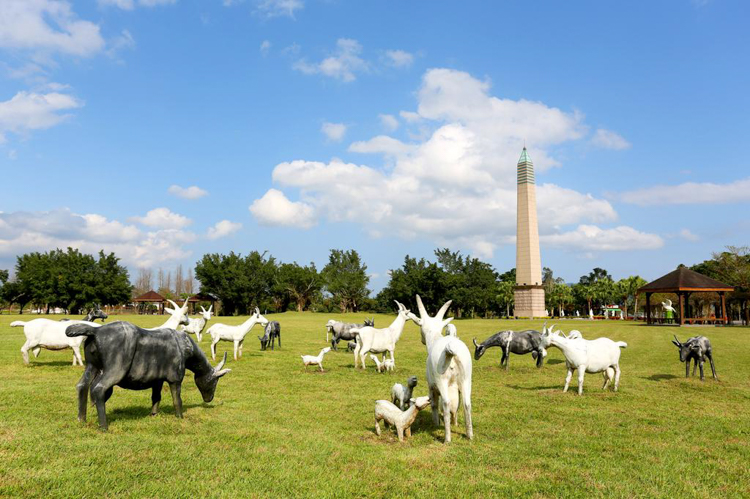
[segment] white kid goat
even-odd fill
[[[627,348],[627,343],[620,341],[616,342],[607,338],[599,338],[592,340],[586,340],[582,338],[572,339],[551,332],[551,328],[542,332],[542,344],[545,348],[551,345],[560,349],[566,359],[567,375],[563,392],[567,392],[574,371],[578,369],[578,394],[582,395],[585,372],[594,373],[602,372],[604,377],[604,384],[603,389],[607,387],[610,380],[614,374],[614,392],[618,390],[621,371],[619,366],[620,348]]]
[[[457,424],[457,412],[459,400],[463,406],[467,439],[473,439],[471,407],[472,365],[471,354],[466,345],[455,336],[442,336],[442,331],[454,318],[442,320],[452,301],[446,302],[433,318],[428,315],[419,294],[416,298],[420,314],[420,318],[410,313],[410,318],[421,327],[421,341],[427,348],[426,374],[434,424],[439,426],[439,409],[441,403],[445,432],[445,443],[451,443],[451,421]]]
[[[365,369],[365,356],[369,353],[374,353],[379,354],[388,352],[395,366],[394,352],[396,344],[399,340],[406,322],[409,318],[410,312],[400,303],[396,301],[398,308],[398,315],[388,328],[378,329],[370,326],[366,326],[359,328],[353,328],[349,331],[356,335],[357,345],[354,352],[354,359],[355,369],[358,365],[358,360],[360,360],[362,365],[362,369]]]
[[[198,342],[202,341],[202,333],[204,328],[207,323],[211,318],[212,314],[212,304],[207,311],[201,305],[201,318],[189,318],[189,324],[182,327],[182,331],[189,334],[195,334]]]
[[[77,364],[83,366],[80,347],[86,336],[72,337],[66,336],[65,331],[68,327],[74,324],[84,324],[97,327],[102,325],[93,322],[83,321],[55,321],[43,318],[38,318],[27,322],[21,321],[15,321],[10,324],[11,328],[23,326],[26,340],[21,349],[24,363],[29,364],[28,350],[32,350],[34,357],[38,357],[41,349],[55,350],[72,349],[74,354],[73,367]]]
[[[189,298],[186,298],[184,304],[180,306],[172,300],[166,300],[175,308],[164,307],[165,311],[170,314],[170,318],[163,324],[157,327],[146,329],[154,331],[167,328],[176,330],[181,325],[189,325],[189,320],[187,315],[188,309],[188,302]]]
[[[377,435],[380,436],[381,432],[379,421],[383,419],[386,425],[390,425],[395,426],[400,443],[403,442],[404,435],[411,438],[411,432],[410,427],[415,420],[420,410],[426,407],[430,402],[429,397],[425,396],[414,399],[411,399],[411,405],[407,410],[403,411],[391,402],[386,400],[377,400],[374,411],[375,417],[375,430]]]
[[[216,345],[221,341],[231,341],[234,345],[234,360],[236,361],[242,354],[242,349],[245,337],[255,324],[260,324],[264,326],[268,323],[268,320],[260,314],[259,310],[256,306],[254,313],[242,324],[235,326],[226,325],[221,323],[213,324],[206,333],[212,337],[211,349],[212,359],[215,360],[216,356]]]
[[[315,365],[319,366],[321,373],[323,370],[322,364],[324,355],[330,351],[332,347],[326,347],[321,350],[318,356],[304,355],[301,356],[304,365],[306,370],[308,365]]]
[[[376,364],[376,368],[378,372],[385,372],[383,371],[392,372],[395,368],[395,364],[392,359],[386,358],[382,361],[376,356],[374,354],[370,354],[370,356]]]

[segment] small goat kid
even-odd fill
[[[384,358],[382,362],[378,357],[371,353],[370,356],[376,364],[376,368],[378,372],[385,372],[383,371],[392,372],[395,368],[395,364],[392,359]]]
[[[181,330],[188,334],[195,334],[198,342],[202,341],[202,333],[205,326],[212,316],[212,304],[207,311],[201,305],[201,318],[188,318],[189,324],[186,326],[182,326]]]
[[[274,350],[274,343],[278,337],[279,347],[281,347],[280,334],[280,323],[277,321],[271,321],[267,323],[264,329],[264,336],[262,337],[258,336],[261,346],[261,350],[265,351],[270,343],[271,350]]]
[[[384,420],[385,423],[396,427],[397,434],[400,442],[403,442],[404,435],[411,438],[411,426],[415,420],[419,411],[431,404],[428,396],[424,396],[416,399],[411,399],[412,405],[404,411],[392,403],[386,400],[376,400],[374,413],[375,417],[375,431],[378,436],[381,436],[380,420]]]
[[[358,365],[358,360],[360,360],[362,365],[362,369],[365,369],[365,357],[367,353],[375,353],[379,354],[388,352],[395,366],[394,352],[396,344],[399,340],[406,322],[409,318],[410,311],[405,308],[404,305],[396,301],[398,308],[398,315],[388,328],[376,329],[370,326],[366,326],[359,328],[352,328],[351,332],[356,335],[357,345],[354,352],[354,359],[355,369]]]
[[[319,366],[321,373],[323,370],[322,364],[324,355],[330,351],[332,347],[323,348],[317,356],[305,355],[301,356],[306,371],[308,365],[315,365]]]
[[[417,385],[417,376],[410,376],[407,380],[406,386],[399,383],[394,384],[391,391],[391,397],[393,404],[397,405],[401,410],[405,410],[410,406],[413,390]]]
[[[236,361],[242,354],[242,349],[245,337],[255,324],[259,323],[264,326],[268,323],[268,320],[260,314],[259,309],[256,307],[254,312],[246,321],[239,325],[235,326],[231,326],[220,323],[216,323],[209,328],[207,334],[212,337],[211,350],[212,358],[215,362],[216,352],[216,345],[221,341],[231,341],[234,345],[234,360]]]
[[[445,434],[445,443],[451,443],[451,421],[457,424],[457,414],[459,399],[464,409],[465,428],[467,438],[473,439],[471,404],[472,366],[471,354],[465,344],[455,336],[442,336],[442,331],[454,318],[442,320],[452,301],[446,302],[433,318],[428,315],[419,294],[416,298],[420,314],[420,318],[409,312],[409,316],[421,329],[421,341],[427,348],[426,374],[434,424],[439,425],[439,406],[442,405]]]
[[[607,387],[613,373],[614,377],[614,392],[618,390],[621,371],[619,366],[620,348],[627,348],[627,343],[620,341],[616,342],[607,338],[599,338],[592,340],[586,340],[582,338],[574,339],[567,338],[557,333],[552,333],[553,327],[545,330],[542,335],[542,344],[545,348],[551,345],[560,349],[566,360],[566,366],[568,371],[563,392],[567,392],[574,371],[578,369],[578,394],[582,395],[585,372],[594,373],[603,372],[604,382],[603,389]]]
[[[680,361],[686,363],[686,377],[689,377],[690,369],[690,361],[694,360],[693,377],[696,372],[696,367],[700,366],[700,380],[704,381],[704,363],[707,357],[712,370],[713,378],[718,380],[712,355],[712,348],[709,340],[704,336],[697,336],[690,338],[684,343],[680,342],[675,335],[672,343],[678,347],[680,351]]]

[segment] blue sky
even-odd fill
[[[0,267],[12,268],[16,254],[71,245],[87,251],[114,250],[131,269],[190,266],[206,252],[265,250],[285,261],[325,263],[330,248],[357,248],[373,273],[372,289],[381,288],[406,254],[431,257],[434,247],[446,246],[479,256],[503,272],[515,265],[515,165],[525,140],[536,167],[543,263],[570,282],[599,265],[618,278],[637,273],[650,280],[683,263],[697,263],[727,245],[748,245],[750,180],[746,149],[750,120],[750,35],[747,30],[750,8],[746,2],[724,0],[644,2],[360,2],[300,0],[5,0],[0,3],[0,167],[5,188],[0,203]]]

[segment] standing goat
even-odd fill
[[[563,392],[567,392],[574,371],[578,369],[578,394],[582,395],[585,372],[594,373],[604,372],[605,382],[603,388],[607,387],[612,374],[610,369],[614,370],[614,392],[618,390],[621,371],[619,366],[620,348],[627,348],[627,343],[620,341],[616,342],[607,338],[599,338],[592,340],[566,338],[556,333],[552,333],[550,328],[542,333],[542,343],[543,347],[554,346],[561,350],[566,360],[566,366],[568,371]]]
[[[227,357],[215,368],[211,366],[202,350],[187,334],[171,329],[146,330],[126,322],[113,322],[100,327],[84,323],[68,325],[65,334],[71,338],[85,338],[86,368],[77,386],[78,396],[78,421],[85,422],[86,418],[88,393],[90,389],[92,402],[96,404],[100,428],[106,431],[108,427],[105,405],[112,394],[114,386],[132,390],[152,389],[152,416],[157,413],[164,381],[169,384],[177,417],[182,419],[181,385],[187,368],[195,374],[195,381],[206,403],[213,401],[218,379],[231,370],[222,368]]]
[[[375,323],[373,318],[369,319],[365,319],[363,324],[350,323],[346,323],[339,321],[329,320],[326,325],[326,342],[329,343],[329,333],[331,336],[331,346],[333,350],[337,350],[337,346],[340,340],[350,341],[351,340],[355,340],[356,335],[350,331],[354,328],[358,328],[367,326],[374,327]]]
[[[397,405],[402,411],[407,409],[411,403],[412,393],[417,384],[417,376],[410,376],[407,380],[406,386],[399,383],[394,384],[391,391],[391,397],[393,404]]]
[[[44,318],[38,318],[27,322],[21,321],[13,321],[9,326],[14,327],[23,326],[26,339],[21,351],[24,363],[28,365],[29,361],[28,351],[31,350],[36,359],[42,348],[49,350],[61,350],[69,348],[73,349],[73,367],[77,364],[83,366],[83,360],[81,356],[80,347],[84,339],[80,337],[68,337],[65,333],[67,327],[74,324],[86,324],[95,327],[102,326],[93,322],[89,322],[73,320],[55,321]]]
[[[700,380],[704,381],[704,363],[707,357],[712,370],[713,378],[718,380],[712,355],[712,348],[709,339],[704,336],[697,336],[690,338],[682,344],[675,335],[672,343],[676,345],[680,351],[680,361],[686,363],[686,377],[689,377],[690,369],[690,361],[694,360],[693,377],[696,372],[696,367],[700,366]]]
[[[238,354],[241,358],[244,338],[254,325],[259,323],[264,326],[268,323],[268,320],[260,314],[259,309],[256,307],[254,312],[246,321],[239,325],[235,326],[231,326],[220,323],[216,323],[209,328],[207,334],[212,337],[211,349],[212,359],[215,360],[216,354],[216,345],[221,341],[231,341],[234,345],[234,361],[238,360]]]
[[[257,336],[261,344],[261,349],[262,351],[266,350],[270,343],[270,345],[272,350],[274,350],[274,343],[276,338],[278,338],[280,348],[281,347],[280,334],[280,325],[278,321],[271,321],[264,327],[264,337]]]
[[[480,344],[474,338],[473,341],[475,348],[474,359],[479,360],[489,347],[500,347],[502,351],[501,365],[508,371],[510,353],[521,355],[531,353],[534,360],[535,358],[537,368],[541,368],[543,364],[543,360],[547,353],[541,343],[541,333],[534,330],[525,330],[520,332],[508,331],[503,331],[493,335]]]
[[[395,363],[394,354],[395,346],[401,335],[406,322],[409,318],[410,311],[405,308],[404,305],[396,301],[399,310],[396,318],[388,328],[380,329],[376,329],[370,326],[366,326],[359,328],[353,328],[349,331],[356,335],[357,345],[354,352],[354,363],[356,369],[358,359],[361,361],[362,369],[365,369],[365,357],[367,353],[390,353],[391,360]]]
[[[323,348],[317,356],[305,355],[301,356],[306,371],[307,365],[315,365],[319,366],[321,372],[323,372],[323,368],[322,364],[324,355],[331,350],[330,346],[325,348]]]
[[[439,425],[439,405],[442,404],[443,418],[445,433],[445,443],[451,443],[451,420],[457,425],[457,411],[459,403],[459,397],[464,409],[465,428],[467,438],[473,439],[473,432],[471,406],[472,364],[470,351],[461,340],[453,336],[442,336],[442,331],[453,318],[442,320],[452,301],[446,302],[433,318],[428,315],[419,294],[416,299],[420,314],[420,318],[409,312],[410,318],[421,327],[421,341],[427,348],[426,374],[434,424]]]
[[[380,420],[384,420],[385,423],[395,426],[400,443],[403,442],[404,435],[411,438],[411,432],[410,427],[416,419],[419,411],[426,407],[430,402],[429,397],[424,396],[416,399],[412,399],[413,404],[407,409],[404,412],[392,403],[386,400],[378,400],[375,404],[375,431],[378,436],[381,436]]]
[[[186,333],[191,334],[195,334],[198,342],[202,341],[202,333],[204,328],[207,323],[211,318],[212,314],[212,304],[207,311],[201,305],[201,318],[188,318],[189,324],[186,326],[182,326],[181,330]]]

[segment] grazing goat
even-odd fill
[[[94,309],[88,309],[86,316],[82,320],[86,322],[95,322],[96,319],[101,319],[103,323],[106,318],[108,318],[108,314],[101,310],[100,306],[98,304],[94,304]],[[66,322],[71,320],[67,318],[62,318],[64,319],[60,319],[60,322]]]
[[[180,306],[172,300],[166,300],[175,308],[164,307],[164,311],[170,314],[170,318],[162,325],[154,328],[148,328],[148,330],[169,329],[176,329],[181,325],[189,326],[188,309],[188,304],[189,298],[186,298],[184,304]]]
[[[413,390],[417,384],[417,376],[410,376],[407,380],[406,386],[399,383],[394,384],[391,391],[391,397],[393,404],[397,405],[402,411],[407,409],[410,406],[412,397]]]
[[[44,318],[38,318],[27,322],[21,321],[13,321],[9,326],[14,327],[23,326],[26,341],[21,348],[22,357],[25,364],[29,365],[29,357],[28,353],[30,349],[36,359],[42,348],[49,350],[61,350],[69,348],[73,349],[73,367],[77,364],[83,366],[83,360],[81,356],[80,347],[83,342],[84,338],[73,338],[66,336],[65,332],[67,327],[74,324],[87,324],[96,327],[102,326],[100,324],[75,320],[55,321]]]
[[[585,372],[593,373],[604,372],[605,382],[603,388],[606,388],[611,377],[609,369],[614,370],[614,392],[618,390],[621,371],[619,366],[620,348],[627,348],[627,343],[620,341],[616,342],[607,338],[599,338],[592,340],[566,338],[556,333],[552,333],[550,328],[542,333],[542,344],[545,348],[551,345],[560,349],[566,359],[567,375],[563,392],[567,392],[574,371],[578,369],[578,394],[582,395]]]
[[[678,347],[680,351],[680,361],[686,363],[686,377],[689,377],[690,367],[690,361],[694,360],[693,375],[696,373],[696,367],[700,366],[700,380],[704,381],[704,363],[707,357],[712,370],[713,378],[718,380],[712,355],[712,348],[709,339],[704,336],[697,336],[690,338],[682,344],[675,335],[672,343]]]
[[[331,350],[330,346],[325,348],[323,348],[317,356],[305,355],[301,356],[306,371],[307,365],[315,365],[319,366],[321,373],[323,370],[322,364],[324,355]]]
[[[205,326],[212,316],[212,304],[207,311],[201,305],[201,318],[188,318],[189,322],[187,326],[182,326],[181,330],[188,334],[195,334],[198,342],[202,341],[202,333]]]
[[[374,327],[375,323],[373,318],[370,319],[365,319],[364,323],[360,324],[339,322],[339,321],[329,320],[326,326],[326,342],[329,343],[329,334],[331,334],[331,340],[330,340],[333,350],[337,350],[337,346],[340,340],[351,341],[349,340],[355,340],[356,336],[350,329],[363,327],[367,326]]]
[[[503,331],[493,335],[480,344],[474,338],[473,341],[475,348],[474,359],[478,361],[489,347],[501,347],[502,353],[501,364],[507,371],[509,368],[509,361],[510,353],[521,355],[531,353],[534,360],[535,358],[537,368],[541,368],[543,364],[543,360],[547,353],[541,343],[541,333],[534,330],[525,330],[520,332],[508,331]]]
[[[451,420],[457,425],[457,414],[459,398],[464,410],[466,437],[473,440],[473,432],[471,408],[472,365],[471,354],[465,344],[458,337],[442,336],[441,332],[453,318],[442,320],[452,301],[446,302],[433,318],[428,315],[419,294],[416,299],[420,314],[420,318],[409,312],[410,318],[421,327],[421,341],[427,348],[426,374],[434,424],[439,425],[439,409],[442,408],[445,433],[445,443],[451,443]]]
[[[349,331],[356,335],[357,346],[354,352],[354,363],[356,369],[358,359],[361,361],[362,369],[365,369],[365,357],[367,353],[390,353],[390,358],[395,363],[394,354],[395,346],[401,335],[406,322],[409,318],[410,312],[400,303],[396,301],[399,310],[396,318],[388,328],[376,329],[371,326],[366,326],[359,328],[353,328]]]
[[[254,312],[246,321],[239,325],[235,326],[231,326],[220,323],[216,323],[209,328],[207,334],[212,337],[211,350],[212,358],[215,362],[216,352],[216,345],[221,341],[231,341],[234,345],[234,360],[236,361],[242,354],[242,349],[245,337],[255,324],[259,323],[264,326],[268,323],[268,320],[260,314],[259,309],[256,307]]]
[[[92,402],[96,405],[100,429],[107,431],[108,426],[105,405],[112,394],[114,386],[132,390],[152,389],[152,415],[157,414],[164,382],[169,384],[177,417],[182,418],[181,386],[187,368],[195,374],[195,382],[206,403],[213,401],[218,379],[231,370],[223,368],[226,358],[214,369],[200,348],[187,334],[171,329],[146,330],[126,322],[114,322],[99,327],[84,323],[68,325],[65,334],[69,337],[85,338],[86,369],[77,385],[78,399],[78,421],[85,422],[89,389],[91,394]]]
[[[407,409],[404,412],[392,403],[386,400],[378,400],[375,404],[375,431],[378,436],[381,436],[380,420],[384,420],[385,424],[395,426],[400,443],[403,442],[404,435],[411,438],[411,432],[410,428],[417,416],[419,411],[426,407],[430,403],[430,399],[427,395],[416,399],[412,399],[412,405]]]

